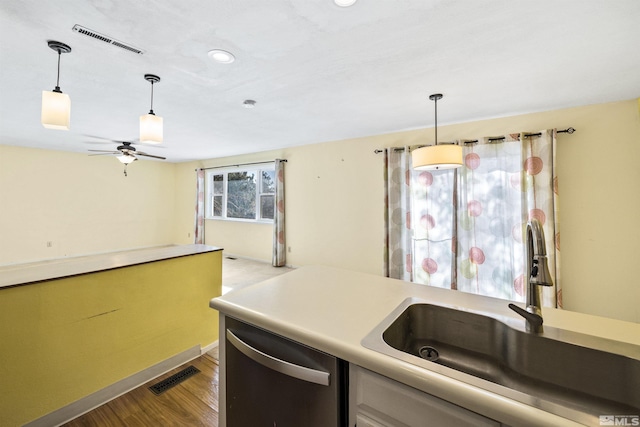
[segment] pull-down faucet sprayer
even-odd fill
[[[539,286],[553,286],[550,272],[548,266],[544,233],[540,222],[536,219],[532,219],[527,223],[526,232],[526,257],[527,261],[526,287],[526,311],[514,304],[508,304],[510,308],[522,316],[526,319],[526,330],[529,332],[540,333],[544,330],[542,326],[543,322],[541,310],[541,299]]]

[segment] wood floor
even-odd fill
[[[181,366],[123,395],[64,425],[64,427],[80,427],[95,426],[106,427],[193,426],[199,426],[218,427],[218,383],[219,367],[216,352],[210,352]],[[155,394],[147,388],[178,372],[191,364],[201,371],[159,395]]]

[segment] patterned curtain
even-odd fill
[[[526,266],[524,236],[527,220],[537,218],[543,226],[550,271],[553,277],[554,287],[542,289],[543,306],[562,307],[559,268],[559,232],[555,154],[556,130],[546,130],[534,135],[513,134],[498,138],[480,138],[477,143],[464,145],[464,166],[455,170],[412,172],[411,187],[413,206],[412,216],[414,247],[414,282],[518,301],[525,301],[525,271]]]
[[[196,192],[195,219],[194,240],[194,244],[204,244],[204,222],[205,210],[204,206],[205,178],[205,172],[203,169],[199,169],[195,172],[197,173]]]
[[[384,149],[385,208],[384,216],[385,222],[384,265],[384,275],[388,277],[413,281],[412,266],[411,211],[410,175],[411,176],[409,147],[402,149]]]
[[[524,138],[525,146],[524,175],[526,179],[527,213],[527,219],[537,218],[543,226],[549,269],[554,283],[554,287],[542,287],[542,302],[546,306],[562,308],[562,291],[560,269],[560,233],[556,152],[557,129],[540,131],[536,134]]]
[[[287,160],[277,159],[275,161],[276,182],[275,189],[275,203],[273,233],[273,246],[272,265],[276,267],[286,266],[286,250],[285,227],[285,194],[284,165]]]

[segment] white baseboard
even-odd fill
[[[225,258],[233,258],[259,262],[265,264],[271,265],[272,261],[271,260],[267,260],[256,258],[239,255],[232,254],[228,253],[224,253],[223,256]],[[295,269],[299,267],[289,264],[285,264],[285,268],[286,267]],[[278,267],[273,267],[276,268]]]
[[[212,343],[206,346],[201,348],[200,355],[202,355],[210,351],[218,346],[219,341],[217,340]]]
[[[198,357],[202,354],[200,344],[161,362],[91,394],[44,416],[26,424],[22,427],[42,427],[59,426],[72,420],[118,397],[173,369]],[[214,347],[217,341],[209,346]]]
[[[237,259],[241,259],[251,261],[253,261],[265,264],[271,264],[271,260],[268,260],[240,255],[239,255],[223,252],[223,257],[226,258]]]

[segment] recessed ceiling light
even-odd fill
[[[356,3],[357,0],[334,0],[334,3],[339,6],[342,7],[347,7],[351,6]]]
[[[223,50],[217,49],[215,49],[208,52],[208,56],[212,58],[214,60],[220,63],[228,64],[234,62],[235,58],[234,55],[229,52]]]
[[[243,102],[243,106],[246,108],[254,108],[256,104],[256,101],[254,100],[246,100]]]

